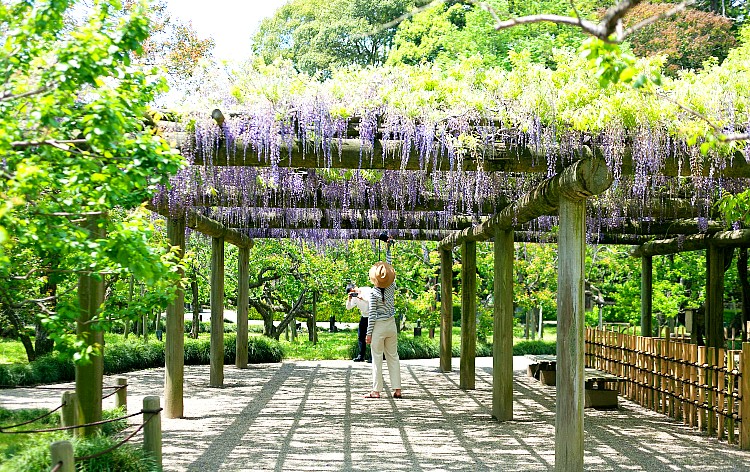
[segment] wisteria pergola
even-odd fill
[[[179,121],[158,123],[162,133],[190,162],[152,202],[150,208],[167,217],[170,243],[184,249],[186,227],[212,237],[211,313],[212,333],[210,386],[223,385],[223,289],[225,241],[239,246],[237,367],[247,367],[248,258],[254,238],[297,238],[322,244],[335,240],[370,239],[385,229],[397,239],[436,240],[441,254],[441,370],[451,371],[452,250],[461,248],[462,303],[460,388],[473,390],[476,329],[476,241],[495,241],[493,414],[500,422],[512,419],[513,242],[554,242],[558,243],[556,470],[583,470],[584,342],[584,265],[586,244],[635,244],[632,254],[642,259],[642,334],[651,334],[651,262],[654,255],[706,248],[708,277],[706,316],[707,344],[715,346],[722,342],[724,248],[750,245],[750,230],[730,227],[716,216],[714,205],[722,193],[743,191],[750,182],[750,165],[745,154],[700,153],[699,146],[654,123],[623,125],[586,132],[544,121],[530,104],[512,113],[504,101],[499,109],[467,107],[460,113],[444,113],[438,119],[398,112],[385,106],[362,107],[356,115],[338,113],[333,104],[316,94],[314,99],[285,100],[286,106],[269,100],[248,108],[229,101],[226,109],[184,114]],[[182,292],[168,310],[165,394],[165,412],[168,417],[183,416],[182,369],[184,298]],[[366,100],[367,96],[353,92],[354,100]],[[737,115],[730,106],[723,113]]]

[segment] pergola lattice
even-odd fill
[[[480,117],[450,121],[442,128],[397,134],[377,115],[348,119],[294,115],[271,122],[249,114],[223,114],[217,109],[211,114],[190,116],[180,124],[162,123],[163,132],[191,163],[152,203],[152,209],[167,217],[171,244],[184,248],[186,226],[212,237],[211,334],[211,386],[223,385],[223,247],[225,240],[240,247],[237,354],[237,367],[247,366],[248,257],[253,238],[368,239],[385,229],[399,239],[440,241],[442,284],[441,369],[451,371],[451,286],[452,248],[462,248],[462,328],[460,388],[474,389],[475,323],[475,242],[494,239],[495,279],[493,415],[500,420],[512,420],[513,243],[556,240],[559,247],[558,288],[558,351],[556,453],[558,470],[583,470],[583,405],[584,251],[586,243],[643,245],[632,252],[643,260],[642,332],[651,333],[651,255],[707,248],[709,278],[706,321],[709,344],[719,340],[723,291],[723,247],[750,245],[748,230],[724,231],[713,210],[718,186],[728,193],[746,189],[750,179],[750,166],[742,156],[704,158],[696,148],[669,137],[635,133],[619,141],[576,132],[550,133],[541,127],[530,131],[508,129]],[[168,345],[164,411],[171,417],[182,416],[182,344],[183,299],[181,294],[169,309],[167,333],[175,333]],[[457,143],[466,134],[474,137],[470,146]],[[547,233],[554,224],[560,229],[552,239]]]

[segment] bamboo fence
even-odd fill
[[[709,348],[671,339],[668,332],[666,338],[652,338],[590,328],[586,328],[585,362],[587,367],[598,369],[626,379],[619,387],[619,394],[645,407],[668,416],[732,444],[738,444],[741,449],[750,449],[750,374],[742,376],[743,370],[750,370],[750,343],[743,343],[741,350]]]

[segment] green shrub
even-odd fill
[[[49,449],[50,442],[61,440],[70,440],[73,445],[75,457],[91,455],[104,450],[113,446],[119,441],[106,436],[99,436],[82,439],[72,439],[64,433],[60,433],[35,435],[26,443],[26,447],[0,466],[0,471],[29,472],[48,472],[52,467]],[[76,470],[80,472],[102,472],[107,471],[130,472],[147,472],[159,470],[154,459],[146,453],[139,445],[127,443],[100,457],[77,463]]]
[[[104,351],[104,373],[109,374],[122,373],[131,371],[165,366],[164,343],[154,340],[147,342],[137,339],[128,339],[120,342],[107,344]],[[75,379],[74,363],[58,354],[54,354],[42,357],[28,364],[0,365],[0,386],[20,386],[71,381]],[[252,336],[248,342],[248,363],[269,363],[280,362],[283,357],[282,349],[278,341],[262,336]],[[194,339],[186,338],[184,344],[185,365],[202,365],[210,363],[210,339]],[[225,364],[234,364],[236,355],[236,336],[228,333],[224,338]]]
[[[50,471],[49,445],[55,441],[72,439],[64,430],[50,433],[39,433],[15,435],[11,434],[0,436],[0,471]],[[134,471],[155,470],[152,468],[143,468],[121,467],[123,461],[142,460],[142,455],[125,449],[92,461],[81,464],[78,470],[130,470]],[[106,441],[99,444],[95,441],[73,442],[76,456],[92,454],[114,444],[108,437],[125,429],[128,425],[126,419],[103,424],[100,431]],[[7,410],[0,407],[0,425],[7,426],[38,418],[51,410],[48,409]],[[53,414],[14,429],[13,431],[41,429],[60,426],[60,414]],[[102,411],[103,420],[118,418],[125,415],[124,408]],[[115,464],[116,468],[105,468],[108,463]],[[147,458],[146,462],[154,462]]]
[[[518,356],[527,354],[544,355],[556,355],[556,341],[526,340],[514,344],[513,349],[513,355]]]
[[[235,323],[225,320],[224,325],[224,333],[237,333],[237,326]],[[211,325],[210,321],[200,321],[199,324],[199,333],[211,333]],[[186,320],[184,326],[184,332],[188,333],[192,332],[192,320]]]

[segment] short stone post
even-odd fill
[[[63,406],[60,413],[61,425],[63,427],[70,427],[78,425],[78,407],[76,393],[71,391],[67,391],[62,394],[62,402]],[[70,432],[75,436],[77,436],[78,430],[74,429]]]
[[[57,441],[50,444],[51,464],[53,468],[59,464],[58,472],[75,472],[74,453],[72,444],[68,441]]]
[[[116,394],[116,400],[115,407],[118,408],[123,407],[125,412],[127,413],[127,387],[128,385],[127,378],[123,377],[117,377],[117,385],[119,388]]]
[[[158,469],[162,470],[162,441],[160,403],[160,398],[157,396],[146,396],[143,400],[143,421],[145,425],[143,429],[144,433],[144,450],[152,455],[158,465]]]

